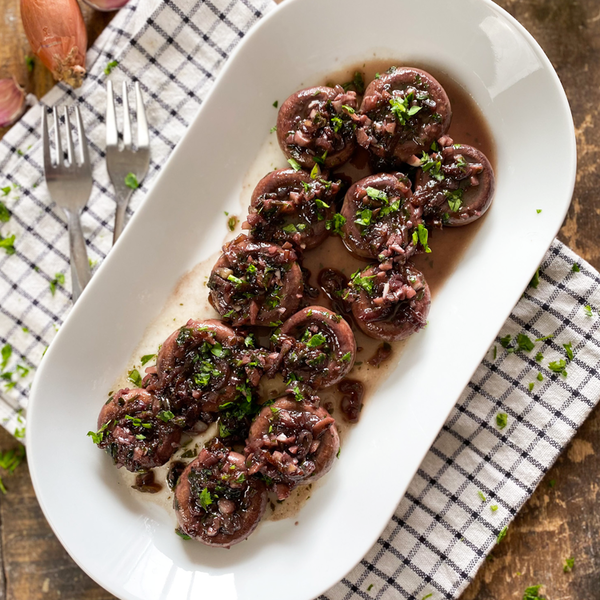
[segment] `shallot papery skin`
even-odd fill
[[[63,81],[75,88],[80,87],[86,73],[85,66],[85,56],[87,45],[87,33],[81,10],[76,0],[21,0],[21,15],[25,32],[29,42],[34,52],[51,71],[56,80]]]
[[[25,109],[25,101],[26,97],[24,89],[18,84],[14,78],[0,79],[0,127],[10,126],[21,117]]]
[[[130,0],[83,0],[84,3],[97,10],[106,12],[118,10],[127,4]]]

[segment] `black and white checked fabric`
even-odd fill
[[[560,242],[555,240],[543,260],[538,288],[528,287],[456,405],[419,469],[395,514],[376,544],[353,571],[323,597],[329,600],[352,600],[363,598],[420,600],[431,593],[432,600],[458,598],[498,540],[498,536],[514,517],[600,398],[600,275]],[[547,340],[535,342],[532,350],[511,351],[519,334],[526,334],[531,341],[550,336]],[[495,421],[498,413],[507,414],[507,424],[502,430]],[[565,361],[565,374],[554,372],[549,366],[559,369],[561,359]],[[511,335],[508,350],[501,345],[500,340]],[[572,350],[573,358],[569,360],[566,346]]]
[[[556,240],[543,260],[538,288],[528,287],[437,438],[382,536],[358,566],[321,598],[328,600],[386,599],[458,598],[500,535],[600,398],[599,274]],[[43,99],[42,106],[79,102],[90,142],[95,185],[82,220],[92,262],[103,259],[111,247],[114,204],[104,161],[104,86],[106,78],[139,80],[146,98],[152,149],[150,173],[131,203],[133,211],[190,123],[224,61],[252,24],[275,5],[269,0],[132,0],[115,18],[88,53],[89,74],[83,87],[77,91],[58,85]],[[13,255],[0,250],[0,345],[3,349],[0,385],[0,419],[9,432],[23,433],[28,389],[36,367],[70,308],[70,280],[66,223],[61,211],[52,205],[41,180],[40,105],[31,109],[0,142],[0,199],[13,212],[9,222],[0,223],[0,238],[15,236]],[[534,343],[533,349],[512,350],[520,333],[532,340],[553,336]],[[549,365],[563,360],[567,376],[552,371]],[[501,429],[495,420],[498,413],[506,414],[507,425]],[[111,60],[119,63],[108,77],[103,71]],[[507,350],[499,340],[510,334]],[[570,360],[565,345],[573,351]]]

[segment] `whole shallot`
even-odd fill
[[[21,14],[25,33],[34,52],[51,71],[56,80],[63,81],[75,88],[80,87],[86,73],[85,66],[85,54],[87,46],[87,34],[84,21],[77,0],[21,0]]]
[[[127,4],[129,0],[83,0],[85,4],[86,4],[97,10],[106,12],[118,10]]]

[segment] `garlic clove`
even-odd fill
[[[97,10],[106,12],[118,10],[127,4],[130,0],[83,0],[84,3],[93,8]]]
[[[25,100],[26,96],[25,91],[16,81],[13,77],[8,79],[0,79],[0,127],[10,126],[21,117],[25,109]]]

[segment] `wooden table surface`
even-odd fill
[[[494,551],[463,595],[461,600],[520,600],[526,587],[535,584],[545,584],[541,591],[551,600],[600,600],[600,511],[595,510],[599,489],[600,459],[594,452],[600,440],[600,411],[599,407],[592,414],[509,528],[508,536]],[[499,0],[500,4],[521,22],[534,36],[551,59],[566,90],[574,116],[579,158],[578,176],[573,201],[559,237],[593,265],[600,269],[600,180],[598,149],[600,144],[600,2],[593,0]],[[0,496],[0,600],[104,600],[114,598],[88,578],[67,555],[44,519],[34,494],[26,464],[22,464],[13,474],[2,476],[9,493]],[[24,58],[30,51],[20,25],[18,0],[0,0],[0,77],[15,75],[28,91],[40,96],[52,86],[52,78],[38,61],[30,74]],[[92,41],[110,20],[111,16],[84,9]],[[0,428],[0,451],[15,447],[18,442]],[[575,557],[575,568],[569,573],[562,572],[566,557]],[[551,152],[552,148],[542,148],[541,152]],[[89,535],[97,538],[98,529]]]

